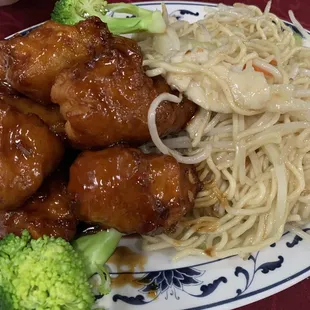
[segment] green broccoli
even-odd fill
[[[80,21],[85,19],[90,16],[98,16],[103,22],[107,23],[109,30],[114,34],[124,34],[145,31],[152,33],[163,33],[166,29],[166,24],[160,11],[151,11],[132,4],[123,3],[109,4],[105,1],[101,0],[60,0],[56,2],[53,12],[51,15],[51,19],[59,23],[73,25]],[[131,18],[117,18],[107,15],[108,11],[118,13],[125,13],[135,15]]]
[[[88,281],[88,269],[84,262],[93,260],[87,258],[90,253],[76,252],[70,244],[63,239],[44,236],[44,237],[37,240],[32,240],[28,231],[24,231],[21,237],[10,234],[0,241],[0,310],[59,310],[64,309],[71,310],[90,310],[94,302],[94,296],[92,290],[92,286]],[[115,248],[121,236],[121,234],[112,230],[99,238],[96,234],[87,237],[89,241],[99,253],[103,255],[101,260],[95,257],[98,264],[104,264]],[[107,271],[101,279],[103,283],[106,279],[109,284],[109,275]],[[106,287],[105,292],[109,291]]]
[[[294,32],[294,36],[296,45],[298,46],[302,46],[303,44],[303,40],[302,36],[298,33]]]
[[[36,240],[32,240],[28,231],[24,231],[21,237],[16,236],[12,233],[0,241],[0,287],[1,305],[3,309],[10,310],[37,309],[35,310],[60,309],[79,309],[83,310],[90,309],[94,301],[94,297],[91,290],[91,286],[88,282],[83,263],[79,256],[74,250],[71,245],[61,238],[58,239],[46,237]]]

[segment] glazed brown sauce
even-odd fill
[[[213,248],[207,248],[205,251],[206,255],[211,256],[209,257],[213,257]]]
[[[153,291],[149,291],[147,294],[150,299],[155,299],[157,296],[157,291],[155,290]]]
[[[218,228],[219,226],[218,222],[208,222],[210,223],[205,223],[197,224],[197,226],[196,228],[198,232],[203,233],[215,232]]]
[[[138,282],[139,279],[132,274],[137,268],[140,272],[144,270],[144,266],[147,261],[146,257],[138,253],[134,252],[130,248],[123,246],[119,246],[109,260],[108,263],[116,266],[118,272],[130,272],[125,274],[120,274],[116,277],[112,278],[112,287],[117,288],[122,287],[126,285],[130,285],[134,287],[141,287],[144,285]]]
[[[144,285],[140,283],[139,283],[137,278],[134,277],[133,274],[121,274],[114,278],[112,278],[112,288],[119,288],[129,285],[135,288],[140,288]]]

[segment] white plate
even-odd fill
[[[146,262],[142,270],[137,267],[134,272],[128,272],[118,273],[114,265],[111,265],[112,277],[119,277],[136,278],[138,282],[134,286],[129,284],[118,288],[114,288],[111,293],[97,302],[105,305],[106,309],[115,310],[156,310],[161,309],[165,310],[196,309],[233,309],[256,301],[276,293],[289,287],[304,279],[310,275],[310,244],[289,233],[285,235],[279,242],[251,256],[246,262],[237,257],[232,257],[215,261],[208,258],[198,258],[194,257],[185,259],[177,263],[172,262],[173,251],[168,250],[146,255]],[[205,14],[205,7],[215,8],[214,4],[195,2],[183,2],[167,1],[166,5],[169,13],[191,22],[201,19]],[[138,253],[141,248],[141,239],[124,239],[121,244],[126,246]],[[147,2],[138,4],[150,10],[160,9],[160,2]],[[36,26],[22,30],[21,34],[25,34]],[[126,265],[127,260],[124,255],[122,264]]]

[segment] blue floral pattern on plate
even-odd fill
[[[183,9],[179,9],[179,10],[174,11],[169,14],[179,20],[187,19],[186,18],[186,16],[190,15],[191,16],[199,17],[199,12],[194,12],[190,10]]]
[[[278,256],[278,259],[275,261],[265,262],[260,265],[257,267],[258,260],[260,252],[257,252],[254,256],[252,255],[251,254],[248,260],[253,262],[253,267],[251,271],[250,272],[244,268],[240,266],[238,266],[235,270],[235,276],[238,277],[242,274],[245,278],[246,281],[245,286],[243,289],[238,288],[236,292],[238,296],[242,294],[247,291],[252,284],[255,278],[256,272],[260,271],[264,274],[270,273],[269,272],[281,267],[284,261],[284,259],[282,256]]]
[[[212,281],[208,278],[203,279],[207,272],[196,267],[186,267],[177,269],[154,271],[144,274],[141,278],[137,279],[138,283],[142,284],[142,288],[138,289],[135,296],[131,296],[120,294],[114,294],[113,299],[114,303],[119,301],[134,306],[142,306],[150,303],[156,300],[163,294],[166,301],[173,296],[178,302],[180,299],[180,292],[192,297],[199,298],[208,296],[215,292],[219,287],[228,283],[227,277],[222,276],[217,278]],[[235,268],[234,277],[240,278],[242,275],[244,279],[243,288],[238,287],[235,291],[235,296],[226,300],[227,302],[239,300],[247,294],[252,296],[252,293],[247,293],[253,284],[254,287],[256,278],[259,272],[264,275],[271,273],[282,267],[284,263],[284,257],[280,254],[273,260],[265,260],[261,258],[263,251],[259,251],[249,257],[247,261],[250,263],[247,268],[239,265]],[[288,248],[292,248],[298,245],[303,239],[298,236],[294,236],[293,240],[285,242]],[[195,286],[199,292],[191,293],[186,290],[187,286]],[[269,247],[273,249],[276,248],[276,242]],[[290,239],[292,234],[284,234]],[[205,306],[208,308],[214,306],[210,304]],[[310,231],[309,227],[303,231]],[[225,304],[225,301],[219,304]],[[243,261],[240,259],[239,264]]]
[[[221,277],[206,285],[201,280],[197,279],[202,276],[205,272],[193,267],[187,267],[183,268],[171,270],[156,271],[145,274],[141,279],[136,281],[144,285],[139,291],[144,295],[138,295],[134,297],[130,297],[118,294],[114,295],[113,299],[115,302],[119,300],[132,305],[142,305],[153,301],[163,294],[165,294],[166,301],[169,297],[169,295],[172,296],[178,301],[180,298],[177,291],[181,291],[189,295],[196,297],[205,297],[213,293],[221,283],[225,284],[228,280],[224,277]],[[189,293],[186,289],[186,286],[199,286],[200,292],[196,294]],[[152,297],[147,300],[146,297],[150,292]]]

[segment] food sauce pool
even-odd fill
[[[119,246],[115,251],[113,255],[109,258],[108,264],[112,265],[113,264],[116,268],[118,273],[122,273],[112,278],[112,288],[119,288],[128,285],[139,288],[146,284],[139,283],[139,278],[136,278],[133,273],[138,270],[140,271],[144,271],[144,267],[147,261],[147,257],[139,253],[134,252],[129,248],[125,246]]]

